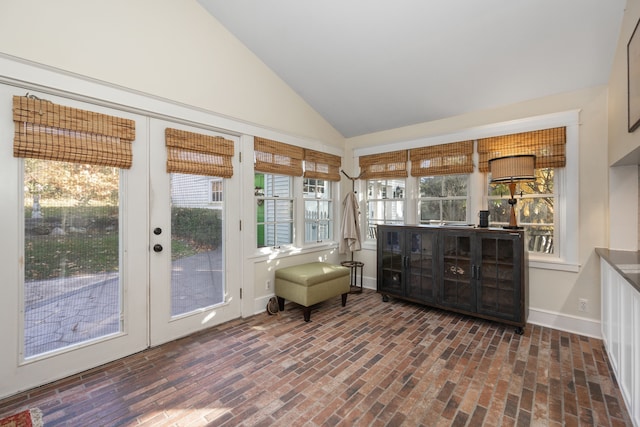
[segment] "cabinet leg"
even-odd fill
[[[382,300],[383,302],[387,302],[389,301],[389,297],[386,295],[382,295]]]
[[[523,335],[524,333],[524,328],[522,327],[516,327],[515,332],[515,333],[519,335]]]

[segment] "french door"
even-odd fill
[[[219,136],[234,142],[237,151],[238,141],[236,137],[207,130],[156,119],[150,121],[150,226],[149,230],[150,250],[150,337],[153,346],[240,316],[241,312],[240,295],[240,246],[239,239],[229,237],[237,234],[239,223],[230,219],[226,212],[239,205],[239,169],[234,156],[232,163],[236,171],[230,179],[204,175],[167,172],[167,150],[165,146],[165,132],[167,128],[210,136]]]
[[[0,324],[3,347],[0,356],[0,398],[88,369],[193,332],[240,316],[240,265],[229,261],[240,259],[239,239],[227,239],[235,229],[227,219],[230,206],[238,210],[239,178],[220,178],[167,173],[164,128],[171,127],[207,134],[213,132],[154,119],[147,116],[42,93],[34,95],[60,105],[132,120],[135,124],[135,139],[132,144],[133,159],[130,169],[102,168],[45,160],[13,157],[11,141],[15,138],[11,99],[14,95],[23,96],[26,90],[0,84],[0,137],[5,143],[0,146],[1,196],[4,208],[0,211],[0,268],[4,275],[0,289]]]

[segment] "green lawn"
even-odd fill
[[[25,242],[25,280],[40,280],[86,274],[92,274],[118,271],[119,267],[118,250],[118,238],[117,233],[112,234],[84,235],[46,236],[28,237]]]
[[[92,274],[119,271],[118,248],[118,237],[116,233],[111,234],[50,236],[27,237],[25,244],[25,280],[42,280],[86,274]],[[171,244],[172,260],[184,258],[204,251],[211,250],[211,247],[204,247],[182,239],[174,239]]]

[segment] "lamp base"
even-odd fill
[[[504,226],[501,228],[505,229],[509,229],[520,230],[524,228],[520,226],[515,225],[517,226],[506,225],[508,226]]]
[[[515,207],[517,201],[514,196],[516,183],[512,181],[509,184],[510,196],[512,197],[507,201],[510,206],[510,216],[509,225],[504,228],[510,229],[517,229],[519,228],[517,224],[516,218]]]

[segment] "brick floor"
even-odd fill
[[[463,426],[566,425],[631,426],[630,420],[600,340],[531,325],[520,336],[511,327],[395,300],[384,303],[376,292],[365,290],[363,294],[350,295],[345,309],[338,298],[315,306],[309,323],[303,322],[301,308],[291,304],[278,316],[259,315],[243,320],[236,320],[59,381],[0,401],[0,417],[26,408],[40,407],[46,425],[93,426],[275,426]]]

